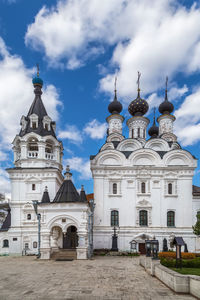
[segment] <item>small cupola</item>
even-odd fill
[[[123,107],[121,103],[117,100],[117,92],[116,85],[117,77],[115,77],[115,83],[114,98],[112,102],[110,102],[110,104],[108,106],[108,111],[112,114],[120,114],[121,110],[122,112]]]
[[[172,103],[168,101],[168,92],[167,88],[168,82],[168,77],[166,77],[166,83],[165,96],[165,100],[160,104],[159,108],[159,112],[162,114],[171,114],[173,112],[174,108],[173,104]]]
[[[47,186],[45,188],[41,202],[42,203],[50,203],[50,199]]]
[[[154,116],[153,125],[149,128],[148,133],[151,138],[157,138],[159,134],[159,128],[156,124],[155,115],[155,107],[154,109]]]

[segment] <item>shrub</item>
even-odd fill
[[[175,259],[176,257],[176,252],[160,252],[159,254],[159,258],[168,258]],[[189,253],[182,252],[181,255],[182,255],[182,259],[193,259],[197,256],[196,255],[195,253],[191,253],[187,252]]]
[[[182,267],[187,268],[200,268],[200,258],[196,258],[194,259],[183,259],[182,262]],[[172,268],[176,267],[176,259],[170,258],[166,258],[162,257],[160,261],[162,265],[166,266],[167,267]]]

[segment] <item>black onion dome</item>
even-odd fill
[[[159,108],[159,112],[162,114],[168,114],[172,113],[174,109],[174,105],[170,102],[168,100],[167,87],[168,77],[166,80],[165,98],[165,100],[160,104]]]
[[[149,128],[148,133],[150,137],[151,135],[152,139],[153,137],[157,137],[159,133],[159,128],[156,124],[155,117],[155,110],[154,113],[154,118],[153,125]]]
[[[108,111],[112,114],[118,114],[122,111],[123,107],[121,103],[117,100],[117,94],[115,89],[115,95],[113,101],[109,103],[111,104],[108,105]]]
[[[146,112],[147,114],[147,112],[149,108],[149,106],[146,100],[142,99],[140,96],[140,91],[138,88],[138,94],[136,99],[131,102],[128,108],[129,113],[133,116],[143,116]]]

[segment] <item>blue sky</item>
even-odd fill
[[[9,180],[4,168],[13,166],[13,159],[11,142],[19,131],[19,124],[21,116],[27,113],[34,97],[31,80],[36,72],[36,62],[40,65],[40,75],[44,82],[43,99],[48,113],[57,123],[57,133],[64,145],[64,164],[69,163],[73,173],[75,185],[79,188],[83,183],[88,194],[93,191],[93,184],[89,167],[89,156],[97,153],[99,149],[105,141],[106,124],[105,119],[109,114],[107,108],[109,101],[113,98],[114,78],[117,73],[118,99],[122,102],[124,108],[122,113],[125,117],[124,128],[124,133],[127,137],[126,121],[130,116],[127,110],[128,105],[136,96],[136,79],[138,70],[142,73],[141,82],[142,96],[147,99],[150,106],[147,116],[152,120],[152,109],[159,106],[164,97],[165,77],[169,75],[169,99],[173,102],[175,109],[174,113],[177,118],[174,126],[174,130],[182,147],[186,149],[199,158],[200,134],[200,11],[199,2],[192,1],[142,0],[69,0],[51,1],[39,0],[35,1],[19,0],[0,0],[0,102],[1,106],[0,115],[0,192],[10,192]],[[198,168],[193,183],[199,185],[200,177]]]

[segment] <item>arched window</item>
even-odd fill
[[[173,211],[168,211],[167,214],[167,226],[170,227],[174,227],[175,225],[175,212]]]
[[[146,193],[146,186],[145,182],[142,182],[141,185],[141,191],[142,193]]]
[[[47,153],[53,153],[53,142],[51,140],[47,140],[46,142],[45,151]]]
[[[139,222],[140,226],[148,226],[148,212],[145,210],[141,210],[139,213]]]
[[[113,194],[117,194],[117,183],[113,183]]]
[[[4,241],[3,239],[3,246],[4,248],[9,247],[9,240],[5,239]]]
[[[138,128],[138,137],[140,137],[140,128]]]
[[[33,138],[29,138],[28,143],[28,150],[31,151],[38,151],[38,140],[36,138],[32,137]]]
[[[31,214],[27,214],[27,220],[31,220]]]
[[[145,129],[143,129],[143,138],[145,138]]]
[[[168,186],[168,194],[172,194],[172,183],[169,183]]]
[[[117,210],[113,210],[112,212],[111,210],[111,226],[119,226],[119,212]]]
[[[132,138],[134,138],[134,129],[132,129]]]

